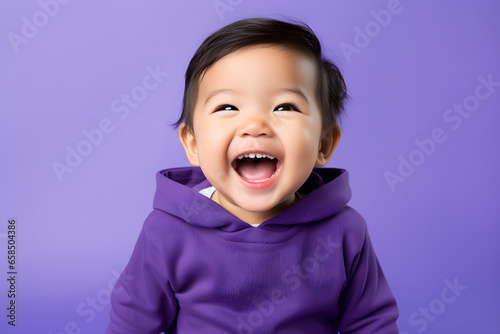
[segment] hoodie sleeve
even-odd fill
[[[339,332],[342,334],[397,334],[398,330],[396,322],[399,314],[396,302],[393,296],[380,266],[373,248],[366,228],[366,224],[363,224],[363,232],[356,237],[347,238],[350,245],[360,245],[360,247],[353,247],[346,250],[347,255],[346,260],[346,271],[347,275],[346,284],[341,293],[339,303],[340,316],[339,325]]]
[[[136,244],[130,260],[117,282],[111,294],[111,305],[110,322],[105,334],[157,334],[168,330],[175,321],[178,308],[178,304],[167,278],[164,259],[161,253],[148,236],[145,224]]]

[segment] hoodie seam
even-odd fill
[[[228,240],[224,238],[219,236],[216,231],[211,231],[209,232],[215,236],[215,237],[219,239],[230,243],[241,244],[267,244],[271,245],[272,244],[279,244],[287,242],[297,236],[304,227],[305,226],[299,226],[301,227],[297,227],[297,231],[292,235],[288,238],[284,240],[272,242],[256,241],[258,242],[246,241],[236,241]]]

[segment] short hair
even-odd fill
[[[237,21],[224,27],[210,35],[201,45],[192,58],[186,71],[182,113],[179,119],[175,124],[176,128],[184,122],[188,131],[193,131],[193,115],[198,93],[198,86],[203,75],[212,65],[225,56],[242,48],[251,46],[268,44],[280,46],[301,52],[315,60],[317,71],[317,81],[316,88],[322,115],[322,130],[330,130],[335,128],[344,108],[344,102],[347,97],[345,82],[337,66],[323,56],[320,42],[310,27],[303,23],[295,24],[268,18],[250,18]]]

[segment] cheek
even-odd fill
[[[216,167],[226,163],[227,149],[227,137],[221,129],[215,129],[205,122],[205,126],[201,125],[196,131],[196,143],[200,164],[206,165],[204,167],[212,169],[212,166]],[[203,122],[198,124],[204,124]]]
[[[295,154],[299,157],[315,159],[319,148],[319,142],[321,133],[321,129],[313,124],[305,122],[299,125],[291,131],[290,131],[287,139],[286,140],[290,149],[295,156]]]

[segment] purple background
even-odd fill
[[[378,257],[399,304],[401,333],[500,333],[500,174],[500,87],[478,88],[482,101],[474,97],[481,77],[500,82],[499,1],[421,1],[401,0],[389,22],[381,26],[374,18],[394,1],[268,1],[232,0],[200,1],[73,1],[63,4],[54,1],[0,1],[0,157],[1,161],[0,186],[0,268],[6,274],[7,219],[16,217],[18,229],[17,327],[6,325],[7,281],[0,279],[0,333],[102,333],[109,314],[109,286],[127,262],[143,222],[151,209],[156,170],[188,164],[175,130],[169,126],[180,114],[184,72],[194,51],[209,33],[237,19],[255,16],[296,19],[308,23],[319,36],[327,54],[337,62],[345,75],[350,96],[341,142],[329,165],[349,169],[354,194],[351,205],[366,218]],[[60,181],[53,169],[53,162],[66,163],[67,147],[85,149],[83,130],[95,129],[107,118],[113,126],[72,171],[63,174]],[[398,173],[399,156],[419,164],[391,188],[385,177],[386,172]],[[151,92],[140,88],[149,68],[156,69],[170,73]],[[428,154],[421,153],[415,141],[426,141],[438,127],[446,141],[427,146]],[[447,110],[465,102],[472,111],[458,126],[458,114]],[[126,116],[121,95],[133,93],[139,101]],[[348,45],[359,48],[351,55],[342,50]],[[444,283],[461,285],[454,294]],[[369,40],[358,37],[366,28]]]

